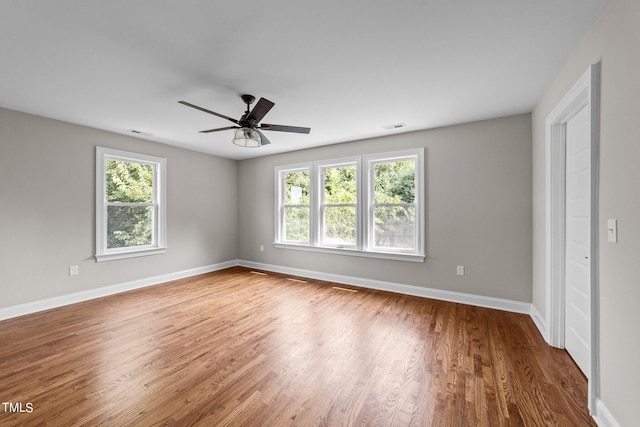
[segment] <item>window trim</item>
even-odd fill
[[[274,244],[276,248],[308,251],[373,258],[417,262],[425,262],[425,191],[424,148],[419,148],[382,153],[279,166],[275,167],[275,235]],[[414,205],[416,210],[415,223],[416,249],[412,250],[374,248],[373,243],[372,216],[373,190],[373,164],[388,161],[399,161],[412,158],[415,162],[415,192]],[[321,245],[321,225],[322,172],[323,168],[352,164],[356,163],[357,189],[358,194],[356,208],[357,223],[356,246],[343,246]],[[285,241],[281,239],[283,230],[283,201],[284,193],[282,173],[305,169],[309,170],[311,195],[310,200],[310,241],[303,243]]]
[[[425,231],[424,224],[425,215],[424,166],[424,148],[414,150],[405,150],[393,152],[367,155],[363,156],[363,162],[366,167],[367,179],[367,191],[365,196],[366,200],[367,217],[365,221],[367,227],[367,246],[371,252],[388,252],[400,254],[415,255],[422,255],[424,258],[425,248]],[[412,158],[415,162],[414,173],[414,201],[412,205],[415,207],[415,225],[416,229],[414,235],[416,238],[414,250],[404,250],[400,248],[387,251],[375,249],[373,223],[373,209],[375,204],[375,196],[374,165],[378,163],[407,160]]]
[[[97,262],[107,261],[159,254],[166,252],[166,159],[159,157],[97,146],[96,151],[96,250],[95,257]],[[151,165],[154,171],[153,184],[153,200],[152,205],[154,209],[153,221],[152,244],[141,246],[108,249],[106,236],[107,224],[107,210],[108,204],[106,194],[106,162],[110,159]]]

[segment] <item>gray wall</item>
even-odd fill
[[[580,44],[572,54],[532,114],[534,196],[533,303],[540,313],[545,314],[545,152],[544,119],[590,64],[601,61],[601,125],[600,140],[599,261],[600,365],[600,398],[621,426],[637,425],[640,418],[640,371],[636,368],[640,352],[640,311],[637,306],[640,299],[640,190],[640,169],[637,164],[640,157],[640,128],[637,123],[640,117],[640,54],[640,3],[636,0],[611,0]],[[607,218],[618,219],[619,244],[607,243],[606,224]]]
[[[240,161],[239,221],[239,258],[251,261],[331,273],[527,302],[531,302],[531,122],[529,114],[329,146]],[[382,260],[275,248],[272,244],[274,237],[274,167],[301,162],[396,150],[425,146],[426,182],[426,244],[427,260],[423,263]],[[465,265],[466,276],[456,276],[456,265]],[[259,252],[259,245],[264,245],[265,251]]]
[[[209,265],[237,258],[237,162],[155,143],[4,109],[0,109],[0,308]],[[165,254],[124,260],[96,263],[93,257],[95,250],[95,149],[97,145],[165,157],[167,161],[167,226],[168,248]],[[68,265],[79,265],[80,276],[68,277]]]

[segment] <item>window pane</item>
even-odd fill
[[[302,204],[307,206],[310,202],[310,174],[309,170],[301,170],[303,171],[288,172],[284,173],[284,187],[285,197],[284,201],[285,205],[297,205]]]
[[[106,197],[108,202],[136,202],[153,203],[153,168],[151,165],[132,162],[128,162],[111,159],[107,159],[106,164]]]
[[[356,241],[356,206],[324,206],[324,214],[323,243],[333,245],[355,245]]]
[[[376,247],[383,247],[401,249],[415,249],[415,208],[403,206],[376,206],[374,209],[374,243]]]
[[[299,242],[309,242],[309,237],[310,222],[309,219],[309,207],[285,207],[284,230],[284,237],[286,241]]]
[[[376,163],[374,167],[374,178],[375,184],[374,188],[375,196],[375,203],[413,203],[415,198],[415,160],[404,160],[381,163]]]
[[[324,196],[323,203],[328,204],[356,204],[357,198],[356,165],[351,166],[335,167],[324,168]]]
[[[152,244],[153,212],[154,207],[148,206],[107,206],[107,249],[147,245]]]

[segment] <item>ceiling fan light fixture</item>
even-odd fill
[[[262,119],[271,109],[276,104],[264,98],[260,98],[254,108],[250,110],[250,104],[256,99],[251,95],[245,94],[240,96],[247,106],[247,110],[239,120],[209,110],[185,101],[177,101],[181,104],[230,121],[236,125],[205,130],[200,131],[200,133],[208,133],[235,129],[232,143],[241,147],[246,147],[255,148],[270,144],[269,140],[262,132],[262,130],[308,134],[311,129],[309,128],[293,126],[272,124],[259,124]]]
[[[246,127],[241,127],[234,132],[233,144],[243,147],[255,148],[261,146],[262,142],[260,134],[253,129]]]

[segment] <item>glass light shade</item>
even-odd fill
[[[243,127],[235,131],[233,141],[232,139],[233,144],[243,147],[250,147],[254,148],[256,147],[260,147],[262,144],[261,138],[259,133],[252,129],[247,127]]]

